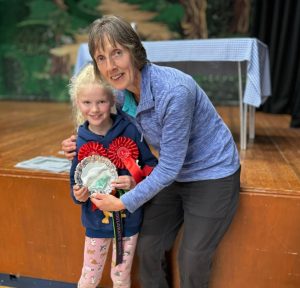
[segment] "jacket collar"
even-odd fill
[[[137,107],[137,114],[143,111],[150,109],[154,107],[154,97],[152,93],[151,86],[151,63],[148,63],[142,68],[141,73],[141,78],[142,76],[141,85],[141,90],[140,101]]]

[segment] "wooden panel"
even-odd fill
[[[69,195],[69,184],[67,180],[43,177],[39,178],[12,176],[13,175],[0,175],[0,189],[2,196],[0,207],[0,216],[1,220],[0,231],[1,242],[0,255],[0,273],[8,274],[12,274],[37,278],[76,283],[80,275],[82,265],[82,261],[84,240],[84,230],[81,224],[80,217],[80,206],[74,204]],[[104,275],[101,284],[105,287],[111,287],[110,272],[110,263],[111,257],[109,257],[104,271]],[[138,287],[137,278],[137,274],[133,274],[133,287]],[[137,271],[137,264],[135,259],[134,270]]]
[[[0,232],[1,238],[0,261],[1,273],[8,273],[17,274],[39,278],[72,282],[78,277],[82,261],[81,257],[84,238],[83,228],[80,224],[80,207],[73,205],[72,201],[69,195],[69,186],[68,181],[64,181],[53,178],[37,178],[0,175],[0,187],[2,198],[0,209],[1,220]]]
[[[233,222],[218,248],[214,257],[210,288],[296,288],[300,287],[300,231],[299,227],[300,217],[300,197],[282,196],[257,193],[242,193],[238,210]],[[179,275],[176,259],[180,236],[180,234],[175,244],[175,248],[171,256],[171,264],[173,272],[172,282],[172,288],[180,288]]]
[[[240,287],[251,288],[255,287],[260,288],[292,288],[300,287],[300,231],[299,227],[300,219],[300,197],[284,196],[253,193],[242,193],[241,198],[240,207],[232,225],[220,245],[215,258],[211,287],[214,288],[227,288]]]

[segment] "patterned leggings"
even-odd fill
[[[101,279],[107,256],[112,239],[113,241],[113,248],[111,270],[111,278],[113,282],[113,288],[131,288],[131,269],[137,241],[138,233],[130,237],[123,237],[123,262],[115,267],[115,259],[116,255],[115,242],[112,238],[95,238],[85,237],[84,260],[81,277],[78,283],[78,288],[96,288],[99,283]]]

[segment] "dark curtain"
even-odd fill
[[[253,11],[252,36],[257,38],[269,46],[272,93],[272,96],[262,105],[261,110],[265,112],[274,113],[291,114],[291,127],[300,127],[300,1],[296,0],[253,0]]]

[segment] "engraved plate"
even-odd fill
[[[90,194],[96,193],[105,194],[109,194],[112,192],[111,181],[118,178],[117,170],[114,164],[107,158],[102,156],[97,155],[93,155],[85,158],[79,163],[76,168],[74,177],[75,179],[75,183],[79,185],[80,187],[84,186],[88,188]]]

